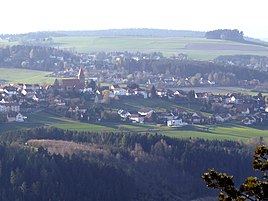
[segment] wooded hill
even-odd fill
[[[19,200],[23,201],[40,200],[64,200],[68,201],[93,200],[125,200],[136,201],[145,200],[149,201],[172,200],[190,200],[210,196],[215,196],[214,192],[207,190],[201,178],[202,173],[212,167],[216,168],[217,170],[233,174],[239,183],[248,175],[254,175],[251,168],[251,155],[248,147],[240,143],[228,141],[209,141],[198,139],[190,139],[186,140],[176,139],[158,135],[129,133],[89,133],[63,130],[52,128],[41,127],[36,129],[2,133],[0,139],[4,143],[0,147],[1,175],[0,196],[2,200]],[[40,146],[44,147],[47,151]]]

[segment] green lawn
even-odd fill
[[[260,129],[258,128],[250,127],[239,124],[224,124],[220,126],[206,127],[206,129],[202,129],[200,126],[197,130],[193,129],[191,130],[183,129],[179,131],[168,131],[164,132],[164,134],[171,137],[188,138],[190,137],[197,138],[214,139],[223,140],[244,141],[242,142],[248,143],[253,140],[258,138],[263,137],[266,143],[268,144],[268,127]]]
[[[188,125],[188,126],[173,128],[165,126],[158,126],[146,124],[142,124],[122,123],[124,122],[116,123],[106,123],[102,122],[94,123],[85,123],[53,115],[43,111],[28,116],[27,122],[23,123],[12,123],[0,124],[0,132],[12,130],[16,130],[25,128],[30,128],[37,127],[43,125],[47,125],[63,129],[82,131],[93,132],[126,132],[133,131],[131,132],[150,133],[156,133],[166,135],[170,137],[183,138],[200,138],[212,140],[214,139],[223,140],[227,140],[238,141],[246,143],[251,143],[262,137],[268,145],[268,126],[257,128],[245,126],[239,123],[228,123],[216,126]]]
[[[109,109],[117,109],[134,110],[138,110],[144,108],[148,108],[152,109],[157,112],[164,112],[167,110],[171,110],[175,109],[179,107],[184,109],[187,111],[192,112],[198,110],[200,110],[200,106],[195,104],[187,104],[175,103],[168,100],[164,100],[159,98],[155,98],[154,100],[150,99],[145,99],[141,97],[126,97],[118,100],[114,100],[106,107]]]
[[[156,52],[160,52],[164,54],[164,56],[170,56],[175,54],[182,53],[188,54],[191,58],[201,60],[210,60],[220,55],[250,54],[268,56],[268,48],[264,48],[260,51],[255,51],[250,48],[257,46],[228,41],[216,40],[209,40],[202,38],[166,37],[136,37],[132,36],[118,37],[103,37],[89,36],[87,37],[54,37],[53,39],[56,44],[55,47],[66,48],[71,49],[80,52],[95,52],[104,51],[108,52],[115,51],[143,52],[147,53]],[[210,45],[224,45],[225,47],[218,50],[211,49]],[[202,45],[204,48],[187,48],[188,44],[193,44]],[[232,46],[239,46],[238,50]],[[231,46],[226,48],[226,46],[226,45]]]
[[[0,80],[4,80],[8,83],[27,83],[32,84],[36,83],[43,84],[49,84],[54,82],[55,78],[51,77],[46,77],[52,72],[47,72],[34,70],[30,70],[13,68],[0,68]]]
[[[37,127],[43,125],[47,125],[63,129],[82,131],[95,132],[126,132],[130,131],[144,133],[156,133],[178,138],[202,138],[211,140],[215,139],[222,140],[227,140],[240,141],[245,143],[249,143],[253,142],[263,136],[264,141],[268,144],[268,127],[258,128],[251,127],[245,126],[239,123],[232,124],[230,123],[224,124],[217,126],[187,125],[189,126],[173,128],[165,126],[158,126],[146,124],[142,124],[122,123],[124,122],[116,123],[106,123],[102,122],[94,123],[84,123],[49,114],[45,112],[40,112],[32,115],[29,115],[26,123],[14,123],[0,124],[0,132],[11,130],[23,129]]]
[[[18,43],[20,42],[14,41],[16,42],[10,42],[7,40],[0,40],[0,47],[11,46],[20,44]]]

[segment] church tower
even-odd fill
[[[78,78],[81,84],[85,84],[85,76],[84,72],[82,68],[79,69]]]

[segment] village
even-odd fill
[[[69,78],[55,79],[54,83],[49,85],[43,86],[39,84],[33,84],[21,83],[5,85],[0,87],[0,120],[2,123],[15,122],[27,122],[27,116],[35,111],[44,110],[69,118],[85,122],[123,122],[149,124],[174,127],[185,126],[189,124],[201,124],[205,125],[218,124],[226,122],[239,122],[245,125],[265,125],[268,121],[268,96],[263,96],[259,92],[256,96],[238,93],[229,93],[224,95],[216,94],[209,92],[196,93],[194,90],[186,91],[182,89],[174,90],[167,88],[157,88],[153,85],[147,88],[141,87],[135,83],[122,87],[118,84],[111,84],[107,86],[98,85],[94,80],[86,78],[83,68],[80,68],[76,78]],[[162,100],[177,104],[176,108],[159,111],[154,108],[146,107],[135,110],[126,107],[122,108],[119,107],[115,108],[108,107],[114,102],[126,101],[133,99],[140,101],[151,101]],[[186,107],[180,107],[180,104],[185,105],[189,104],[197,106],[195,110],[190,110]]]

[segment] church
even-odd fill
[[[77,91],[81,90],[85,88],[85,76],[84,72],[82,68],[80,68],[79,71],[77,78],[71,79],[56,79],[53,85],[58,89],[61,90],[71,91],[72,90],[77,90]]]

